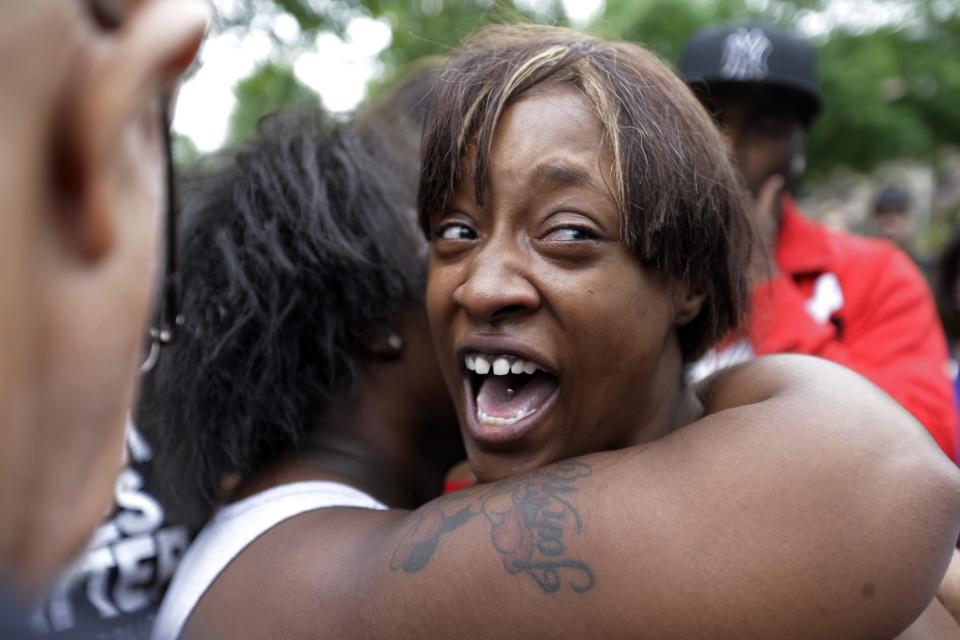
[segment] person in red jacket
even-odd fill
[[[767,260],[757,264],[749,335],[708,356],[694,367],[692,375],[699,378],[717,367],[758,355],[789,352],[820,356],[856,370],[886,391],[920,420],[948,456],[957,458],[957,412],[949,375],[947,346],[930,290],[921,274],[907,255],[891,243],[833,231],[803,216],[791,196],[792,186],[805,167],[805,135],[822,106],[816,82],[814,48],[805,40],[779,28],[761,24],[737,24],[708,27],[695,33],[685,45],[680,66],[683,77],[716,118],[735,155],[747,186],[757,200],[757,225],[767,247]]]

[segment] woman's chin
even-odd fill
[[[468,459],[474,475],[480,483],[494,482],[510,478],[525,473],[531,472],[557,461],[563,457],[561,454],[541,448],[508,449],[502,448],[492,449],[479,446],[474,442],[467,442]]]

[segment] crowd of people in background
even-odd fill
[[[794,197],[806,164],[805,137],[823,110],[813,46],[792,31],[762,23],[719,24],[691,34],[678,61],[663,61],[640,44],[605,40],[565,28],[528,24],[487,26],[447,56],[417,64],[346,120],[309,107],[270,115],[253,139],[176,174],[168,131],[179,80],[194,60],[212,15],[202,0],[0,0],[1,132],[0,295],[5,336],[0,371],[0,637],[101,638],[581,638],[960,638],[960,472],[957,468],[960,324],[960,236],[947,247],[929,284],[910,252],[911,193],[895,183],[877,191],[872,218],[879,239],[833,231],[803,214]]]

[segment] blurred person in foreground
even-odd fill
[[[0,129],[4,141],[0,155],[0,306],[4,311],[0,326],[5,337],[0,352],[0,574],[6,598],[24,602],[35,597],[87,540],[108,506],[115,477],[121,465],[125,416],[132,403],[160,256],[164,206],[164,123],[161,116],[180,76],[195,56],[209,18],[209,8],[202,2],[176,0],[96,2],[92,0],[5,0],[0,5]]]
[[[461,46],[435,88],[426,125],[420,187],[420,224],[428,232],[430,263],[424,296],[439,365],[454,400],[471,463],[485,484],[437,499],[416,510],[328,507],[297,515],[241,548],[210,545],[215,567],[232,558],[211,584],[209,571],[196,588],[186,559],[167,598],[174,624],[158,626],[157,637],[452,638],[714,637],[719,638],[894,637],[931,605],[930,616],[945,613],[930,603],[960,526],[957,469],[940,455],[912,417],[859,376],[823,360],[793,356],[759,359],[691,388],[684,381],[682,364],[736,324],[747,294],[743,256],[751,254],[748,206],[715,126],[683,84],[655,56],[634,45],[598,41],[568,30],[528,26],[486,30]],[[202,277],[230,274],[206,306],[204,327],[262,321],[263,332],[215,334],[226,351],[261,362],[267,344],[286,339],[347,346],[327,353],[354,357],[361,393],[348,395],[350,376],[320,378],[335,395],[317,395],[313,383],[302,388],[300,411],[316,410],[300,425],[312,479],[340,482],[380,503],[402,504],[364,476],[398,471],[382,456],[337,469],[337,437],[369,450],[390,433],[402,451],[410,433],[384,420],[372,431],[348,412],[328,412],[409,384],[384,357],[370,347],[386,332],[388,345],[408,344],[396,321],[369,322],[393,297],[370,297],[360,310],[341,303],[342,296],[371,275],[359,263],[330,284],[311,279],[340,263],[339,252],[324,260],[321,251],[353,245],[349,256],[379,255],[379,246],[398,246],[418,266],[425,257],[380,232],[412,223],[399,205],[361,207],[362,197],[327,201],[312,195],[381,184],[353,154],[333,153],[337,164],[306,162],[331,152],[311,147],[308,138],[279,146],[288,161],[266,164],[235,183],[236,207],[215,208],[238,226],[221,239]],[[277,439],[290,442],[288,395],[271,394],[257,366],[236,390],[217,380],[204,415],[230,414],[229,462],[244,461],[230,452],[270,453]],[[337,314],[359,318],[355,342],[324,340]],[[206,381],[238,374],[218,368],[183,382],[203,390]],[[212,491],[230,493],[217,464],[203,480]],[[303,366],[331,370],[325,351],[312,348]],[[220,434],[203,424],[203,447],[212,461]],[[280,289],[254,287],[265,270],[277,270]],[[233,495],[240,499],[283,477],[273,474]],[[354,165],[354,181],[337,180],[330,166]],[[317,308],[306,322],[288,324],[286,312]],[[375,263],[382,269],[402,268],[401,253]],[[324,243],[327,222],[347,227]],[[302,299],[301,295],[330,297],[327,307]],[[263,359],[264,370],[296,371]],[[264,244],[307,249],[262,251]],[[400,417],[409,405],[394,396]],[[649,256],[670,247],[662,262]],[[222,362],[250,372],[251,364]]]
[[[721,365],[771,353],[798,353],[818,356],[840,363],[867,377],[909,410],[923,424],[951,460],[957,454],[957,413],[950,384],[946,344],[929,288],[910,258],[893,244],[831,230],[805,217],[798,209],[791,192],[806,165],[805,150],[806,134],[822,107],[815,72],[815,50],[807,41],[780,28],[762,24],[736,24],[702,28],[685,44],[680,65],[682,76],[717,119],[756,203],[756,218],[768,259],[756,261],[748,337],[739,342],[729,341],[694,368],[693,376],[703,376]]]

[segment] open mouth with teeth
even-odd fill
[[[478,353],[470,353],[465,356],[465,363],[473,396],[477,423],[489,427],[506,427],[514,425],[532,416],[543,409],[554,395],[558,387],[557,378],[533,362],[511,355],[494,355]]]

